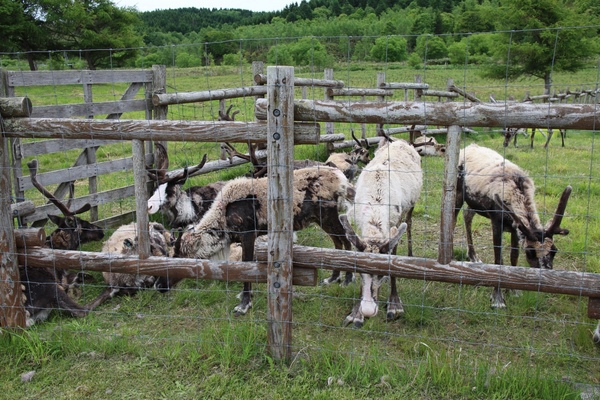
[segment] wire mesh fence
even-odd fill
[[[200,121],[217,126],[225,114],[250,131],[256,120],[258,94],[220,99],[209,96],[225,89],[255,88],[269,65],[295,65],[295,78],[308,84],[295,87],[295,99],[336,101],[343,105],[398,102],[425,103],[424,119],[435,108],[431,102],[506,106],[506,121],[510,121],[517,105],[544,104],[550,109],[558,104],[584,106],[595,117],[599,60],[592,53],[576,71],[565,72],[557,49],[549,67],[551,85],[538,75],[512,80],[519,37],[531,31],[458,36],[400,37],[417,48],[417,39],[425,44],[418,62],[394,61],[391,53],[397,37],[334,37],[257,39],[140,49],[135,70],[148,70],[156,63],[166,65],[166,94],[208,93],[209,100],[170,103],[165,116],[168,121]],[[357,329],[347,325],[345,320],[360,297],[360,275],[345,285],[343,273],[340,282],[293,287],[293,363],[317,361],[348,366],[342,360],[369,366],[351,371],[329,367],[333,378],[344,380],[360,374],[371,375],[372,381],[382,383],[383,372],[372,365],[392,365],[410,375],[428,364],[430,373],[450,368],[454,378],[485,387],[485,377],[543,373],[573,384],[598,385],[599,348],[593,343],[597,320],[588,317],[588,309],[598,308],[585,296],[554,294],[538,291],[508,292],[505,308],[490,308],[490,285],[476,286],[419,279],[399,279],[398,290],[405,311],[400,318],[386,322],[385,301],[390,289],[384,282],[380,290],[380,312]],[[120,282],[114,283],[113,295],[82,319],[74,319],[58,305],[49,320],[34,328],[43,336],[54,330],[86,337],[86,346],[107,350],[106,340],[148,343],[169,349],[194,347],[198,354],[212,355],[225,363],[250,363],[267,353],[268,288],[261,277],[253,282],[252,309],[242,317],[233,313],[242,287],[240,282],[185,279],[163,293],[154,289],[155,277],[140,285],[149,287],[130,296],[117,295]],[[584,129],[567,129],[563,147],[558,138],[558,128],[542,127],[534,138],[530,129],[518,134],[518,145],[503,145],[508,124],[493,127],[467,126],[461,135],[461,148],[473,142],[490,148],[527,171],[535,184],[535,200],[541,223],[551,220],[565,186],[574,188],[561,225],[570,233],[556,238],[555,270],[600,274],[597,221],[598,181],[594,126]],[[131,94],[130,84],[109,79],[124,72],[120,66],[108,65],[106,82],[94,83],[93,88],[80,81],[86,66],[73,52],[48,52],[47,62],[38,62],[40,70],[75,76],[73,84],[59,85],[51,79],[38,86],[16,86],[7,95],[29,97],[37,113],[50,106],[88,104],[84,118],[103,119],[115,112],[105,112],[100,105],[121,100],[144,100],[145,108],[122,113],[120,120],[151,119],[156,109],[149,89]],[[414,257],[436,260],[439,251],[445,158],[438,156],[422,156],[423,186],[412,217],[412,244]],[[193,196],[191,188],[227,181],[256,170],[249,162],[232,166],[218,136],[209,141],[168,140],[169,171],[199,164],[205,154],[209,162],[220,160],[220,168],[181,180],[177,196]],[[386,113],[371,122],[325,122],[315,117],[321,134],[341,134],[352,143],[352,132],[362,139],[379,138],[383,131],[408,141],[416,131],[445,143],[447,125],[390,124]],[[72,149],[23,157],[23,164],[38,158],[40,178],[58,168],[72,169],[80,151]],[[473,227],[474,246],[484,264],[495,263],[490,219],[475,217]],[[331,237],[316,225],[295,232],[295,242],[315,253],[335,247]],[[504,79],[483,77],[490,54],[472,49],[487,41],[505,46]],[[76,287],[79,304],[90,304],[109,285],[99,272],[89,272]],[[96,147],[94,163],[109,163],[132,154],[131,141],[117,141]],[[150,215],[150,220],[165,227],[167,254],[174,252],[179,231],[169,232],[176,216],[189,211],[186,207]],[[134,183],[134,172],[126,166],[98,179],[96,193]],[[96,221],[135,210],[135,196],[128,195],[98,207]],[[334,143],[295,145],[294,159],[326,161]],[[467,236],[460,215],[454,232],[453,259],[468,262]],[[312,82],[325,79],[343,82],[343,89],[387,89],[390,93],[344,95]],[[4,55],[2,68],[28,81],[24,54]],[[73,252],[97,252],[118,226],[106,226],[104,240],[77,245]],[[40,207],[47,199],[34,188],[27,187],[17,200],[31,200]],[[316,265],[319,283],[331,276],[334,261]],[[75,180],[75,198],[88,191],[89,179]],[[450,57],[433,56],[433,46],[441,39]],[[147,146],[146,164],[156,168],[157,152]],[[243,134],[233,146],[241,153],[250,153]],[[512,249],[508,233],[503,240],[504,260]],[[555,34],[555,48],[560,47],[563,30],[547,31]],[[403,237],[396,254],[406,256],[407,241]],[[232,244],[230,256],[240,258],[238,244]],[[47,188],[54,193],[60,183],[48,180]],[[517,266],[528,266],[522,250]],[[136,231],[127,237],[135,251]],[[30,139],[21,139],[23,144],[39,142],[32,133]],[[371,48],[383,48],[379,61]],[[119,50],[97,50],[110,56]],[[402,183],[388,182],[392,189]],[[154,140],[151,131],[145,140]],[[177,137],[177,126],[170,133]]]

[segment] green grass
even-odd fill
[[[587,318],[587,298],[530,292],[507,296],[507,310],[489,309],[490,288],[401,279],[398,288],[406,309],[403,318],[386,324],[382,312],[367,321],[362,329],[342,328],[342,322],[358,297],[359,285],[322,287],[296,287],[294,303],[293,358],[289,366],[277,363],[267,353],[266,308],[266,285],[255,284],[254,309],[243,319],[231,315],[241,284],[186,280],[170,293],[142,292],[135,296],[111,299],[84,319],[75,319],[54,311],[49,321],[25,331],[0,333],[0,384],[5,398],[224,398],[279,398],[353,399],[357,398],[424,399],[577,399],[581,391],[579,384],[600,386],[600,348],[592,343],[591,332],[596,322]],[[555,260],[555,269],[600,273],[599,178],[595,133],[568,131],[565,149],[555,137],[547,150],[543,148],[544,139],[537,135],[534,150],[528,148],[528,141],[519,137],[520,147],[502,148],[502,135],[482,129],[476,134],[463,136],[463,145],[473,142],[495,149],[530,172],[537,186],[536,199],[543,223],[549,219],[566,184],[574,186],[563,225],[571,234],[555,239],[560,251]],[[423,160],[425,179],[422,195],[414,214],[414,255],[436,259],[439,236],[441,188],[444,172],[443,159],[427,158]],[[535,82],[520,81],[516,84],[482,81],[473,70],[435,68],[425,71],[388,68],[388,81],[412,81],[420,73],[433,89],[444,88],[449,77],[484,100],[493,91],[498,99],[505,91],[521,98],[526,89],[537,94]],[[239,69],[216,69],[209,76],[203,69],[169,70],[170,90],[197,90],[238,87],[242,79]],[[205,152],[214,160],[220,153],[215,143],[171,143],[171,168],[197,163]],[[216,102],[170,107],[169,119],[216,119]],[[374,87],[377,70],[367,65],[363,70],[341,65],[336,77],[355,87]],[[475,246],[484,262],[493,262],[489,221],[477,216],[474,221]],[[77,88],[66,89],[28,88],[34,104],[47,100],[77,103]],[[299,245],[332,247],[329,238],[316,227],[299,232]],[[555,76],[554,83],[574,88],[596,79],[595,71],[575,75]],[[189,184],[202,184],[243,174],[248,169],[244,167],[193,178]],[[325,145],[296,147],[296,158],[326,159]],[[99,160],[128,155],[131,149],[126,143],[99,149]],[[94,272],[97,282],[85,285],[81,302],[91,301],[103,288],[101,276]],[[455,232],[455,255],[463,260],[467,249],[461,220]],[[41,169],[72,163],[71,153],[50,159],[39,158]],[[252,120],[252,98],[232,101],[241,110],[238,120]],[[94,101],[103,101],[126,88],[95,86]],[[133,181],[132,174],[125,172],[100,183],[105,187]],[[21,373],[36,371],[30,382],[21,382]],[[349,133],[349,124],[336,124],[336,131]],[[84,250],[100,250],[100,243],[85,245]],[[300,69],[298,75],[322,77]],[[405,254],[405,243],[400,244],[398,254]],[[380,298],[386,298],[389,289],[386,285]],[[319,271],[320,280],[331,272]],[[250,68],[243,79],[250,83]],[[368,136],[374,135],[374,127],[368,127]],[[33,190],[30,197],[41,202]],[[105,218],[116,210],[106,209]]]

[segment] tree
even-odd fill
[[[405,61],[407,58],[407,40],[401,37],[380,37],[375,40],[375,45],[371,48],[370,53],[371,58],[378,61],[389,62],[396,62]]]
[[[36,59],[42,57],[42,53],[38,52],[50,49],[50,38],[44,28],[44,23],[43,19],[51,3],[50,1],[30,0],[23,0],[19,1],[9,0],[0,0],[0,30],[3,34],[3,39],[0,43],[0,49],[11,52],[15,52],[19,51],[24,52],[31,70],[36,70]]]
[[[504,79],[516,79],[523,76],[529,76],[543,79],[546,91],[551,91],[553,71],[576,71],[582,68],[588,59],[597,54],[597,45],[593,30],[562,27],[570,27],[598,25],[599,19],[592,14],[578,13],[569,3],[558,0],[501,0],[501,6],[498,15],[500,29],[506,31],[496,44],[493,61],[485,71],[487,76]]]
[[[415,51],[421,58],[425,60],[429,60],[442,59],[448,57],[448,51],[446,45],[444,41],[441,37],[437,36],[427,35],[422,35],[417,38],[416,44]]]
[[[41,56],[48,57],[40,51],[65,50],[80,50],[90,69],[94,69],[98,66],[122,66],[135,57],[138,48],[143,45],[142,38],[134,30],[141,23],[136,12],[114,6],[112,2],[108,0],[0,0],[0,25],[5,39],[2,46],[13,51],[22,51],[27,55],[31,71],[36,69],[35,60]],[[20,15],[13,14],[18,8]],[[114,50],[93,50],[95,49],[116,49]]]
[[[47,28],[52,34],[56,46],[60,48],[81,50],[89,69],[95,69],[99,66],[105,67],[122,66],[136,57],[137,49],[143,45],[142,38],[135,31],[136,26],[141,23],[136,13],[131,10],[116,7],[110,0],[55,0],[55,7],[49,10],[46,21]]]

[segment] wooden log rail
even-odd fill
[[[267,283],[267,263],[216,261],[196,259],[160,257],[151,256],[142,260],[136,255],[125,255],[96,252],[56,250],[40,247],[26,247],[17,249],[17,256],[19,265],[30,267],[44,267],[90,271],[108,271],[117,273],[144,274],[155,276],[167,276],[180,279],[190,278],[195,279],[218,280],[231,282]],[[313,268],[300,268],[294,268],[292,280],[294,285],[305,286],[315,286],[317,282],[317,270]]]
[[[212,122],[200,121],[142,120],[119,120],[32,118],[11,118],[5,120],[5,136],[10,137],[31,138],[82,139],[140,140],[202,142],[235,142],[242,143],[267,141],[267,125],[263,122],[216,121]],[[294,123],[293,127],[295,144],[318,144],[320,140],[320,129],[318,123]]]
[[[534,268],[454,261],[443,264],[433,259],[378,254],[293,245],[293,268],[321,268],[331,270],[347,271],[402,278],[480,286],[498,287],[556,294],[564,294],[590,298],[590,306],[587,311],[590,318],[600,318],[596,305],[600,296],[600,274],[583,272],[539,269]],[[263,243],[257,243],[255,252],[258,262],[263,263],[267,258],[267,246]]]
[[[3,118],[20,117],[28,117],[31,115],[33,107],[30,99],[26,97],[9,97],[5,98],[0,98],[0,114]]]
[[[294,106],[295,121],[350,122],[359,123],[448,126],[452,125],[476,127],[523,127],[590,130],[597,129],[600,125],[600,114],[594,104],[540,104],[518,103],[513,104],[438,102],[387,102],[383,103],[369,102],[364,103],[340,101],[296,100]],[[255,116],[262,121],[266,118],[267,101],[258,98],[255,104]]]
[[[330,79],[321,79],[303,78],[295,77],[294,82],[294,86],[320,87],[333,88],[343,88],[345,85],[343,81]],[[256,74],[254,77],[254,82],[258,85],[267,85],[267,75],[263,74]]]
[[[229,89],[223,89],[193,92],[163,93],[152,95],[152,102],[154,106],[161,106],[216,100],[220,100],[244,97],[266,95],[266,87],[262,86],[252,86],[248,87],[245,87]]]

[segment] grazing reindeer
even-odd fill
[[[541,225],[534,198],[535,187],[531,178],[519,167],[491,149],[472,144],[460,151],[455,218],[465,202],[469,208],[463,209],[468,249],[468,256],[471,262],[481,262],[477,256],[473,245],[472,234],[472,219],[476,213],[490,219],[492,224],[494,252],[494,263],[502,265],[502,231],[511,233],[511,244],[510,259],[512,267],[518,265],[519,247],[523,248],[529,267],[552,269],[554,257],[558,251],[554,243],[553,235],[567,235],[569,231],[560,227],[572,186],[567,186],[562,195],[553,218],[545,226]],[[496,286],[491,297],[491,307],[502,308],[506,307],[502,293]]]
[[[56,271],[49,268],[33,268],[25,266],[19,269],[21,283],[24,287],[24,294],[27,299],[24,303],[27,314],[26,326],[29,327],[38,322],[46,320],[52,309],[60,309],[68,312],[75,317],[82,317],[88,314],[88,308],[77,303],[68,295],[67,290],[77,282],[77,274],[73,274],[61,269]],[[65,250],[77,250],[82,243],[102,239],[104,234],[101,228],[75,216],[87,211],[91,208],[90,204],[86,204],[77,210],[72,211],[42,186],[37,179],[37,173],[38,163],[36,159],[28,163],[32,184],[59,209],[63,212],[65,217],[47,216],[59,227],[47,237],[46,244],[49,248]]]
[[[527,137],[527,130],[524,128],[506,128],[504,131],[504,139],[503,146],[507,148],[511,140],[513,140],[513,145],[516,149],[517,145],[517,138],[519,134],[524,136]],[[535,132],[535,128],[533,128],[533,133]],[[532,147],[533,145],[533,140],[532,142]]]
[[[401,236],[408,228],[408,255],[412,257],[411,228],[411,218],[413,209],[422,189],[423,179],[420,156],[412,145],[403,140],[390,142],[388,138],[384,138],[370,163],[366,165],[357,181],[354,205],[347,215],[339,216],[347,237],[360,252],[384,254],[395,254]],[[362,274],[361,299],[345,319],[345,325],[352,323],[357,327],[362,327],[365,317],[374,317],[378,312],[377,297],[380,286],[387,277],[381,276],[376,277],[370,274]],[[387,320],[394,320],[404,312],[402,303],[397,293],[396,278],[391,276],[391,291],[387,305]],[[348,220],[348,216],[355,220],[360,236],[353,229]]]
[[[168,175],[169,159],[165,147],[159,143],[155,143],[158,161],[156,170],[148,170],[148,174],[151,180],[157,182],[158,187],[148,201],[148,214],[154,214],[160,210],[166,215],[171,228],[183,228],[190,224],[198,222],[210,207],[214,199],[225,183],[217,182],[202,186],[193,186],[185,190],[181,188],[188,178],[201,169],[206,162],[206,154],[198,165],[190,168],[185,167],[181,173]]]
[[[119,294],[126,295],[134,295],[138,290],[152,287],[158,279],[154,276],[135,274],[103,272],[103,277],[108,287],[93,301],[87,306],[90,310],[95,308],[106,300]],[[130,255],[138,254],[139,242],[138,244],[137,223],[134,222],[118,228],[103,245],[102,253]],[[167,257],[172,257],[174,252],[173,239],[170,233],[162,224],[155,222],[149,222],[150,253],[152,256]]]
[[[190,258],[215,259],[226,259],[232,242],[242,243],[242,261],[254,261],[254,245],[256,237],[267,233],[267,178],[238,178],[227,183],[219,193],[212,206],[199,223],[184,232],[176,245],[176,256]],[[344,230],[338,218],[338,207],[340,203],[353,197],[353,190],[344,174],[336,168],[326,167],[315,167],[294,170],[294,180],[293,207],[293,230],[305,229],[310,223],[316,223],[331,236],[337,235],[345,239]],[[240,303],[233,311],[238,315],[246,314],[251,307],[251,283],[245,283]]]

